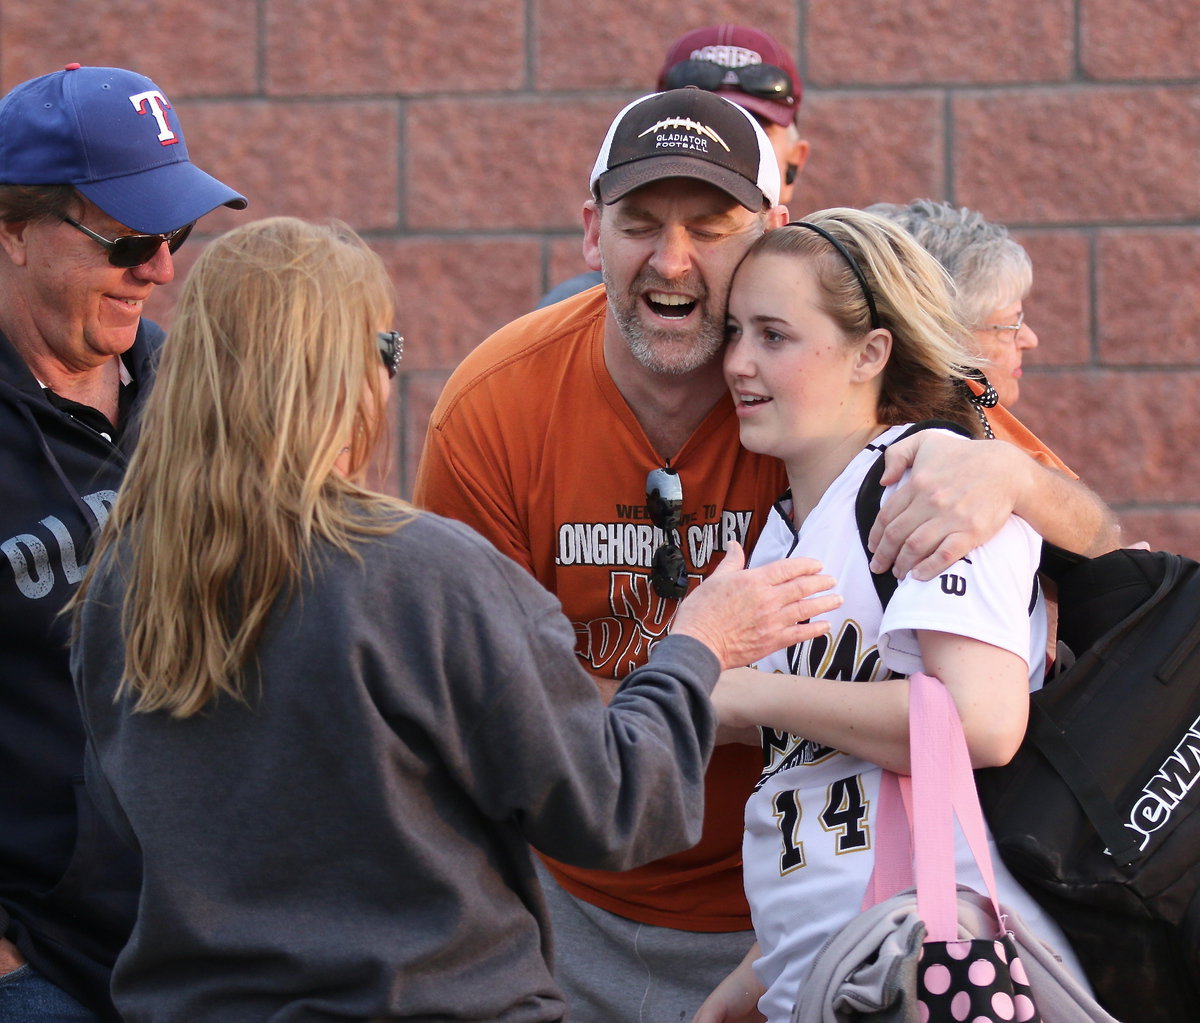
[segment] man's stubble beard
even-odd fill
[[[619,302],[614,297],[616,292],[606,270],[601,267],[610,309],[624,339],[636,361],[653,374],[680,376],[694,372],[716,359],[723,350],[725,339],[724,314],[718,319],[713,316],[707,304],[709,296],[706,290],[697,301],[700,319],[689,335],[670,330],[647,328],[638,315],[639,295],[643,281],[637,281]],[[670,290],[669,282],[661,281],[661,290]]]

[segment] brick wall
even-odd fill
[[[793,47],[806,87],[801,127],[814,146],[792,211],[930,196],[972,206],[1011,226],[1035,259],[1035,288],[1026,308],[1041,340],[1023,384],[1019,414],[1120,511],[1132,535],[1200,557],[1200,445],[1195,444],[1200,388],[1200,14],[1196,0],[783,0],[689,0],[255,0],[229,4],[0,0],[0,84],[4,88],[72,61],[127,66],[155,78],[178,107],[195,160],[251,197],[249,214],[220,211],[202,222],[200,242],[253,214],[346,219],[372,242],[393,271],[399,298],[398,325],[409,338],[399,386],[391,487],[407,493],[430,409],[450,369],[488,332],[531,307],[547,285],[580,270],[578,214],[595,148],[615,110],[651,85],[667,41],[689,28],[722,21],[754,22]],[[157,294],[152,315],[169,324],[172,298],[170,288]],[[177,263],[184,272],[200,246],[189,242]]]

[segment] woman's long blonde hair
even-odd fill
[[[313,543],[318,538],[352,553],[354,539],[393,531],[408,517],[408,505],[364,489],[356,482],[386,426],[376,331],[391,324],[394,292],[382,262],[348,226],[277,217],[246,224],[214,240],[198,258],[184,285],[141,427],[141,438],[72,608],[81,608],[97,565],[109,554],[125,585],[121,619],[126,661],[118,694],[134,692],[137,711],[165,710],[180,719],[194,714],[220,693],[246,700],[246,676],[272,605],[309,570]],[[344,476],[334,471],[334,463],[349,446],[350,471]]]

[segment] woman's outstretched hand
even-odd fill
[[[702,584],[682,601],[671,629],[673,634],[689,635],[706,644],[717,655],[723,669],[750,663],[772,652],[828,632],[828,623],[808,621],[814,616],[840,607],[843,597],[830,591],[836,580],[821,573],[822,565],[810,558],[788,558],[746,570],[743,548],[732,542],[721,563]]]

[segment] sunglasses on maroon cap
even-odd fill
[[[180,248],[194,227],[194,221],[166,234],[131,234],[112,239],[105,238],[70,217],[65,216],[61,219],[107,249],[109,264],[121,268],[133,268],[147,263],[155,256],[162,244],[166,243],[172,255]]]
[[[693,86],[709,91],[715,91],[725,85],[727,76],[733,75],[740,89],[748,95],[760,98],[790,103],[794,101],[794,92],[791,77],[787,71],[777,66],[762,63],[730,68],[710,61],[691,59],[674,65],[665,75],[664,84],[666,89],[675,89]]]

